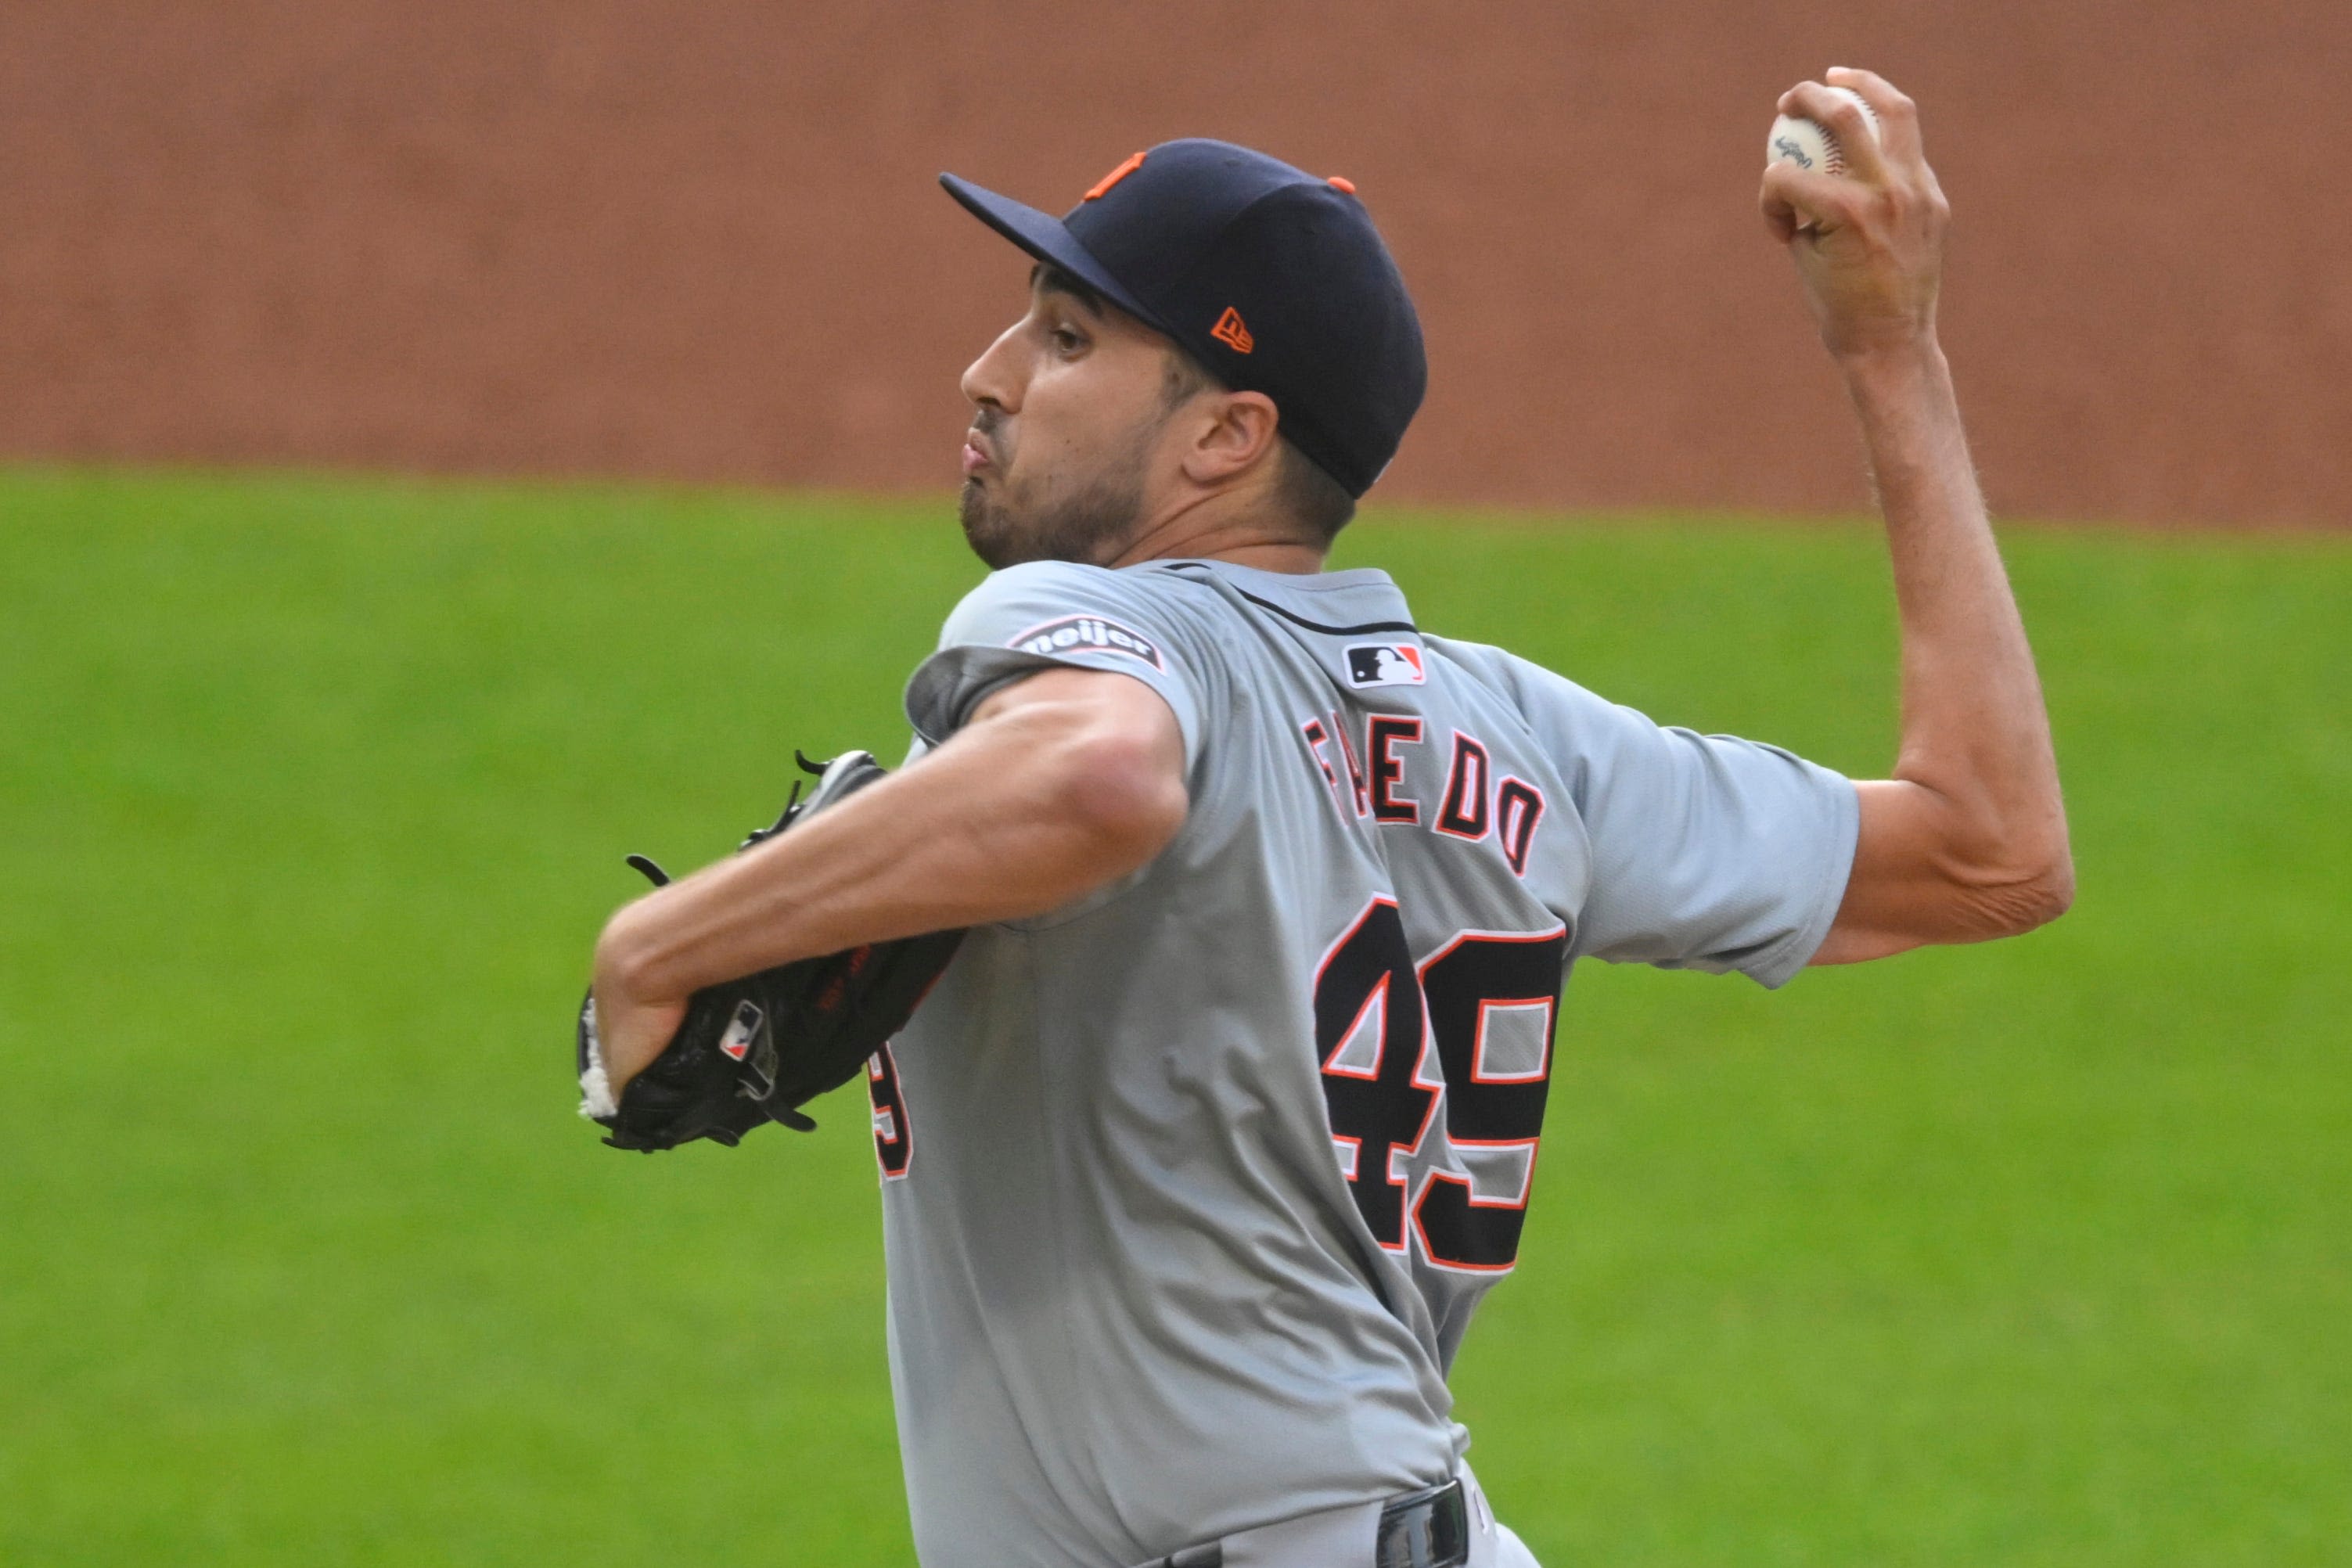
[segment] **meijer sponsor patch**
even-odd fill
[[[1386,643],[1351,646],[1346,651],[1350,685],[1360,688],[1426,683],[1423,649],[1415,644]]]
[[[1009,647],[1045,656],[1074,651],[1103,651],[1134,658],[1159,670],[1167,667],[1154,640],[1115,621],[1098,616],[1078,615],[1059,618],[1028,629],[1008,641]]]

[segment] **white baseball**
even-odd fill
[[[1768,141],[1768,164],[1786,161],[1834,175],[1844,172],[1844,160],[1833,131],[1810,119],[1783,114],[1775,119]],[[1863,96],[1850,89],[1832,86],[1826,89],[1830,94],[1851,101],[1861,109],[1874,142],[1880,139],[1876,114]]]

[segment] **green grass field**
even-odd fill
[[[0,1563],[902,1564],[910,1561],[885,1374],[877,1197],[860,1104],[836,1100],[820,1133],[643,1161],[605,1151],[572,1114],[568,1023],[601,915],[634,889],[621,853],[706,860],[775,809],[794,747],[898,746],[898,687],[977,571],[940,504],[273,478],[109,477],[16,469],[0,490]],[[2075,826],[2082,894],[2066,921],[2022,942],[1808,975],[1777,997],[1739,981],[1586,968],[1570,989],[1546,1156],[1522,1269],[1492,1300],[1457,1373],[1480,1469],[1503,1510],[1552,1565],[2295,1565],[2352,1561],[2352,541],[2018,531],[2007,543],[2051,690]],[[1382,516],[1350,532],[1344,558],[1390,566],[1432,628],[1507,643],[1658,718],[1777,740],[1849,772],[1883,772],[1894,737],[1894,630],[1880,544],[1867,529]]]

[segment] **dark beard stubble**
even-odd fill
[[[1097,472],[1067,485],[1035,504],[1024,507],[1004,498],[1002,480],[994,496],[978,480],[966,480],[960,496],[960,518],[967,542],[976,555],[993,570],[1032,561],[1052,560],[1100,564],[1113,558],[1139,523],[1149,430],[1138,433],[1126,453]]]

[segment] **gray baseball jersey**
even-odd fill
[[[1858,810],[1847,781],[1770,747],[1661,727],[1500,649],[1422,634],[1387,574],[1366,569],[1297,577],[1210,562],[1164,562],[1116,571],[1047,562],[997,572],[965,599],[908,686],[908,711],[923,744],[940,743],[1007,679],[1061,664],[1129,675],[1163,697],[1182,730],[1191,810],[1175,840],[1136,875],[1046,916],[976,930],[913,1021],[868,1070],[885,1194],[892,1373],[916,1542],[929,1568],[1132,1564],[1255,1525],[1437,1483],[1452,1474],[1467,1436],[1451,1421],[1446,1372],[1480,1298],[1514,1266],[1540,1142],[1559,994],[1579,956],[1742,973],[1776,986],[1802,967],[1832,923],[1851,862]]]

